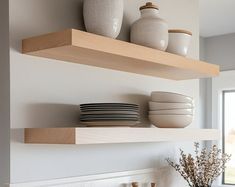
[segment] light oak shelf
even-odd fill
[[[219,66],[200,61],[187,58],[172,54],[122,41],[116,40],[101,36],[73,29],[68,29],[68,30],[25,39],[22,42],[22,53],[36,56],[82,64],[127,72],[176,80],[182,80],[217,76],[219,73]]]
[[[25,143],[40,144],[76,144],[80,145],[87,144],[98,144],[121,143],[130,143],[153,142],[176,141],[189,141],[212,140],[218,140],[220,136],[219,131],[214,129],[188,129],[190,128],[182,129],[171,129],[149,128],[120,128],[115,128],[31,128],[25,129]]]

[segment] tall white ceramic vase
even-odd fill
[[[124,5],[123,0],[84,0],[83,13],[84,17],[84,21],[86,29],[89,32],[100,35],[112,38],[116,38],[119,34],[121,29],[123,17]]]

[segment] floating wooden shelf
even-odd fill
[[[25,129],[25,143],[44,144],[97,144],[120,143],[154,142],[173,141],[188,141],[211,140],[215,140],[219,139],[220,135],[219,131],[214,129],[171,129],[149,128],[130,128],[125,128],[31,128]]]
[[[104,68],[140,74],[176,80],[182,80],[199,78],[217,76],[219,73],[219,66],[210,64],[200,61],[194,60],[176,55],[142,46],[141,46],[126,42],[112,39],[105,37],[73,29],[63,31],[39,36],[23,40],[22,45],[22,52],[25,54],[53,59],[89,65]]]

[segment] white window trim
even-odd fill
[[[235,90],[235,71],[224,71],[223,73],[222,71],[219,77],[212,78],[212,122],[211,127],[214,128],[219,129],[221,132],[221,138],[222,136],[222,94],[224,90]],[[220,177],[216,183],[218,185],[214,185],[214,187],[235,187],[235,185],[222,185],[222,177]],[[213,144],[217,144],[220,147],[222,147],[222,138],[219,140],[221,141],[213,142]]]

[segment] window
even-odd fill
[[[235,90],[231,90],[229,91],[223,91],[223,95],[222,102],[223,100],[222,109],[222,119],[223,143],[223,151],[229,154],[233,154],[231,160],[227,166],[227,168],[224,173],[223,178],[223,184],[235,184]]]

